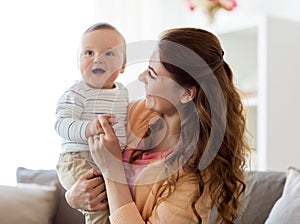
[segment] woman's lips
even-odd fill
[[[151,98],[152,96],[153,95],[147,94],[146,93],[146,98]]]

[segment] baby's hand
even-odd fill
[[[87,124],[86,133],[86,137],[89,138],[91,136],[98,135],[103,132],[102,128],[98,119],[96,119],[94,120],[89,122],[88,126]]]
[[[114,124],[118,123],[116,119],[115,115],[109,114],[105,114],[103,115],[99,115],[98,118],[94,120],[89,122],[86,129],[86,137],[88,138],[95,135],[100,135],[98,134],[104,133],[100,123],[99,119],[99,117],[104,116],[108,121],[111,126],[116,125]]]
[[[98,115],[98,121],[101,128],[102,133],[103,133],[102,128],[100,122],[101,117],[104,117],[108,122],[111,126],[113,126],[118,123],[118,120],[117,120],[115,115],[113,114],[102,114]]]

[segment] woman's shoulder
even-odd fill
[[[146,109],[146,104],[145,106],[146,99],[144,98],[140,99],[139,99],[131,101],[129,105],[129,109]]]

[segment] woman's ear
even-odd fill
[[[195,98],[197,89],[195,88],[197,87],[194,86],[190,87],[184,88],[184,91],[180,99],[181,103],[183,103],[184,104],[189,102]]]
[[[124,73],[125,69],[125,65],[123,65],[120,71],[120,73]]]

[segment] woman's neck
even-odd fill
[[[180,118],[178,114],[174,114],[173,116],[162,116],[162,117],[164,120],[165,125],[164,126],[165,129],[163,138],[162,139],[153,149],[149,150],[149,153],[157,152],[161,152],[169,150],[175,147],[178,143],[180,137],[180,133],[181,127]]]
[[[177,112],[170,115],[163,114],[162,117],[164,119],[166,126],[166,134],[172,135],[176,135],[176,134],[180,133],[181,127],[181,122],[180,117],[178,112]]]

